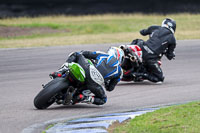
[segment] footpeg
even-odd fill
[[[72,101],[74,93],[76,92],[76,89],[74,87],[70,86],[71,87],[68,87],[65,97],[64,101],[63,102],[64,105],[68,105],[74,103]]]

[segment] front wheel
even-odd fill
[[[62,78],[55,78],[44,86],[43,91],[42,89],[34,99],[34,106],[38,109],[45,109],[51,105],[55,102],[55,96],[64,89],[67,89],[69,85],[68,81],[66,79]]]

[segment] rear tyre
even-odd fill
[[[54,79],[48,83],[42,88],[44,89],[40,91],[34,99],[34,106],[38,109],[45,109],[51,105],[55,102],[55,97],[58,93],[64,89],[67,89],[69,85],[68,81],[66,79],[62,78],[56,78]]]

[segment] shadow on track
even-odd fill
[[[116,85],[119,86],[125,86],[129,85],[138,86],[144,86],[142,85],[147,86],[157,85],[155,86],[159,85],[162,85],[166,83],[158,84],[151,82],[147,81],[139,82],[132,82],[134,81],[126,82],[123,81],[118,84]]]
[[[92,109],[97,108],[101,108],[104,106],[100,106],[89,104],[90,105],[84,104],[79,104],[75,105],[55,105],[46,109],[47,110],[63,110],[74,109],[72,110],[76,109],[74,110],[79,109],[77,110],[83,109],[87,109],[85,108],[89,109],[92,108],[90,109],[94,108]]]

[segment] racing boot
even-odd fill
[[[94,103],[94,97],[92,96],[84,96],[84,99],[80,102],[90,104]]]
[[[82,101],[83,101],[84,97],[83,94],[79,94],[78,96],[74,96],[73,100],[71,101],[73,101],[72,105],[74,105]]]
[[[92,104],[94,101],[94,97],[92,96],[85,96],[82,94],[80,94],[74,98],[73,101],[73,105],[77,103],[83,103]]]

